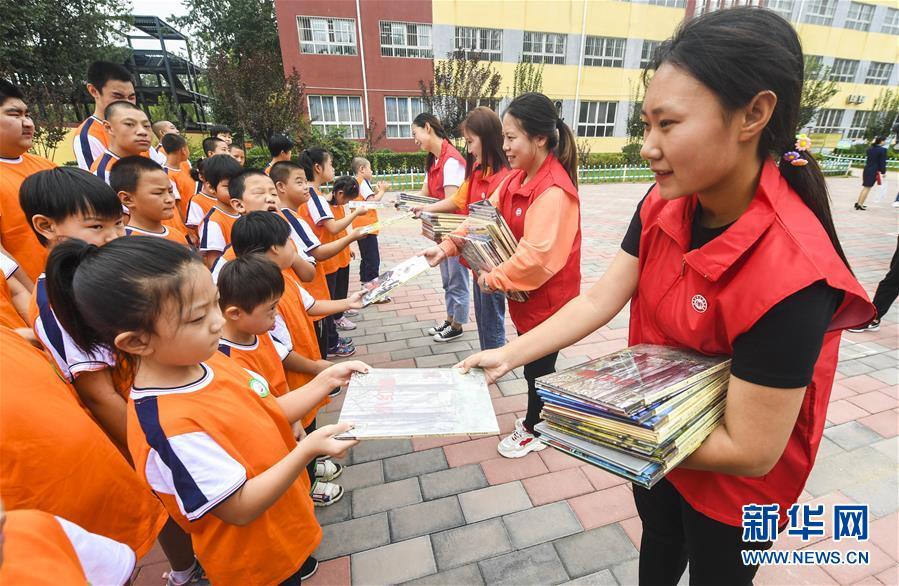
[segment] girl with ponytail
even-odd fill
[[[509,291],[527,291],[528,299],[524,302],[509,301],[510,316],[519,334],[524,334],[546,320],[580,292],[580,210],[576,179],[577,175],[576,149],[572,132],[559,117],[551,100],[540,93],[526,93],[517,97],[511,102],[502,119],[503,149],[512,171],[489,199],[502,214],[519,243],[514,255],[491,272],[478,274],[477,282],[482,292]],[[558,348],[539,354],[533,354],[521,362],[528,385],[528,405],[526,417],[517,421],[515,431],[496,447],[503,457],[517,458],[546,448],[532,428],[540,421],[542,402],[536,393],[535,378],[554,372],[558,352]],[[432,266],[448,258],[455,258],[460,251],[451,238],[423,252]],[[502,353],[504,350],[490,350],[477,356]]]
[[[463,362],[463,369],[482,367],[493,381],[513,368],[577,342],[608,322],[630,302],[629,346],[644,343],[682,347],[733,359],[723,421],[690,456],[651,489],[632,488],[643,527],[639,571],[641,584],[676,584],[688,564],[692,584],[751,584],[758,566],[743,564],[741,550],[770,548],[772,542],[742,542],[742,506],[753,504],[777,505],[782,528],[808,477],[821,439],[838,357],[841,330],[869,322],[875,311],[851,271],[834,229],[825,181],[804,136],[796,136],[804,62],[798,35],[788,22],[763,8],[733,8],[686,21],[655,53],[641,113],[645,126],[642,154],[656,174],[656,182],[639,205],[618,254],[599,282],[528,333],[501,349],[475,354]]]

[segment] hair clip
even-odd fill
[[[796,137],[795,147],[796,151],[807,151],[811,148],[812,144],[811,139],[805,134],[797,134]]]
[[[808,160],[802,158],[799,152],[795,151],[789,151],[784,154],[783,157],[784,160],[794,166],[800,167],[808,164]]]

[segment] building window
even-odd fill
[[[833,20],[836,4],[836,0],[807,0],[807,4],[805,7],[805,13],[803,17],[803,22],[811,24],[830,26]]]
[[[686,8],[686,0],[647,0],[648,4],[660,6],[680,8]]]
[[[431,25],[427,24],[396,22],[380,21],[380,33],[381,55],[388,57],[402,57],[431,59],[433,57],[432,44]]]
[[[841,59],[838,58],[834,60],[833,66],[830,71],[829,79],[832,81],[843,82],[854,82],[859,64],[858,60]]]
[[[581,102],[577,130],[578,137],[604,137],[613,136],[617,106],[617,102]]]
[[[892,63],[880,62],[871,62],[868,69],[865,81],[866,84],[879,85],[887,85],[892,75],[894,64]]]
[[[856,2],[851,2],[844,26],[845,28],[850,29],[864,31],[868,31],[872,22],[875,6]]]
[[[658,48],[662,41],[643,40],[642,42],[640,68],[646,68],[651,62],[654,51]]]
[[[899,35],[899,9],[891,8],[887,8],[886,14],[881,25],[881,33]]]
[[[821,134],[834,134],[843,132],[841,124],[844,110],[838,109],[823,109],[818,112],[813,129],[813,132]]]
[[[502,46],[502,30],[496,29],[465,27],[457,26],[455,29],[455,49],[467,53],[476,53],[489,60],[499,60],[501,56]]]
[[[623,64],[626,40],[622,38],[612,38],[588,36],[586,40],[585,53],[585,60],[584,64],[588,66],[611,67],[623,67]]]
[[[823,56],[817,55],[805,55],[804,58],[805,60],[804,67],[807,73],[810,70],[819,70],[824,67],[823,62]]]
[[[356,42],[355,20],[350,19],[297,16],[297,21],[299,33],[301,52],[309,54],[352,55],[357,55]]]
[[[850,128],[846,131],[845,138],[855,139],[864,138],[866,128],[871,115],[871,111],[866,111],[858,110],[854,112]]]
[[[358,139],[365,138],[365,129],[363,119],[361,96],[316,96],[312,95],[308,97],[310,118],[314,127],[318,127],[321,131],[326,133],[337,128],[342,128],[345,137]]]
[[[411,128],[412,122],[416,116],[425,110],[423,99],[414,97],[385,97],[386,125],[386,134],[387,138],[412,138]]]
[[[764,7],[774,12],[789,22],[791,20],[794,3],[794,0],[768,0],[764,3]]]
[[[524,32],[522,61],[535,63],[564,64],[565,60],[566,35],[553,33],[531,32]]]

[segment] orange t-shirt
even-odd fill
[[[323,243],[318,238],[318,233],[311,222],[306,206],[302,206],[298,213],[283,207],[281,213],[291,226],[293,235],[302,241],[311,237],[306,234],[307,227],[312,233],[317,241],[309,244],[309,251]],[[316,270],[315,276],[311,282],[305,284],[305,289],[315,299],[330,300],[330,294],[325,277],[324,266],[325,261],[317,261],[315,266]],[[311,318],[314,322],[322,319],[326,316],[316,316]]]
[[[206,215],[198,228],[199,240],[199,248],[201,252],[210,251],[216,251],[223,252],[231,242],[231,230],[234,224],[240,217],[240,214],[232,215],[214,206]]]
[[[51,514],[35,510],[15,510],[7,513],[3,531],[3,563],[0,567],[0,583],[9,585],[20,584],[38,585],[75,584],[89,584],[76,551],[58,520]]]
[[[12,293],[8,283],[8,279],[12,278],[18,268],[17,264],[11,259],[0,251],[0,268],[2,268],[2,272],[0,280],[0,325],[14,329],[19,328],[27,327],[27,325],[13,303]]]
[[[284,269],[282,273],[285,285],[284,292],[278,305],[278,309],[284,321],[290,336],[294,352],[311,360],[318,360],[322,358],[318,345],[313,318],[308,313],[308,309],[314,305],[315,300],[300,284],[291,269]],[[310,374],[286,370],[287,385],[290,390],[296,389],[306,384],[315,377]],[[303,427],[308,427],[315,418],[319,408],[328,404],[329,400],[326,396],[318,406],[302,418]]]
[[[125,227],[125,231],[126,235],[140,235],[160,237],[184,245],[189,245],[189,241],[185,233],[175,228],[163,224],[163,232],[159,233],[149,231],[129,225]]]
[[[329,219],[335,219],[332,206],[310,186],[310,198],[305,205],[299,208],[300,216],[311,226],[314,233],[322,244],[327,244],[337,240],[339,236],[331,233],[323,224]],[[318,262],[324,275],[336,272],[340,267],[341,251],[329,258]],[[330,299],[330,295],[325,299]]]
[[[20,266],[32,281],[36,280],[44,268],[48,252],[39,242],[19,203],[19,189],[25,178],[40,171],[56,167],[55,163],[41,157],[26,153],[17,159],[8,159],[0,158],[0,241],[6,250]]]
[[[282,396],[289,390],[281,357],[270,334],[257,335],[253,344],[247,345],[233,342],[224,338],[220,338],[219,352],[233,359],[244,368],[263,376],[268,383],[271,391],[276,397]]]
[[[346,267],[350,265],[351,259],[350,247],[346,245],[334,258],[338,269]],[[342,205],[336,205],[332,204],[331,207],[335,220],[340,220],[345,218],[346,214],[346,207]],[[348,232],[344,229],[332,237],[337,240],[346,236]]]
[[[190,176],[189,171],[184,172],[183,167],[179,169],[175,169],[168,167],[164,167],[170,179],[176,186],[180,195],[180,199],[178,201],[178,205],[181,211],[182,217],[187,218],[189,204],[196,192],[197,182]]]
[[[126,460],[78,402],[74,390],[62,380],[44,355],[11,330],[0,327],[0,494],[7,509],[35,508],[59,516],[80,526],[90,532],[124,543],[141,556],[150,550],[168,517],[156,497],[144,487]]]
[[[315,517],[306,474],[301,474],[279,498],[253,521],[243,526],[227,524],[215,515],[214,507],[229,498],[247,482],[282,460],[297,444],[288,421],[266,383],[217,351],[202,365],[203,376],[184,387],[132,389],[128,410],[128,443],[138,474],[156,493],[171,515],[190,535],[197,556],[212,584],[277,584],[294,574],[320,543],[322,532]]]
[[[352,228],[361,228],[378,222],[378,215],[377,210],[373,209],[355,218],[352,223]],[[360,193],[354,200],[362,202],[367,200],[367,195],[373,195],[375,192],[370,183],[366,179],[357,177],[357,181],[360,187]],[[378,234],[378,231],[374,231],[369,234],[375,235]]]

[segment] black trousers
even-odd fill
[[[348,294],[349,280],[349,266],[340,269],[325,276],[331,299],[333,300],[346,299]],[[335,321],[343,317],[342,312],[324,318],[328,344],[329,349],[336,348],[338,341],[338,332]]]
[[[740,551],[753,549],[764,550],[771,548],[772,542],[746,543],[742,542],[742,528],[724,524],[700,513],[687,503],[671,483],[664,478],[650,490],[633,484],[635,503],[643,525],[639,564],[639,582],[641,586],[676,585],[689,563],[690,585],[729,586],[750,586],[759,566],[744,566]]]
[[[558,356],[558,352],[554,352],[524,365],[524,376],[528,386],[528,400],[526,416],[524,422],[524,427],[530,431],[533,431],[533,427],[541,421],[540,414],[543,407],[543,402],[537,394],[536,389],[535,380],[540,377],[555,372],[555,364]]]
[[[881,319],[886,313],[899,294],[899,237],[897,237],[897,247],[890,262],[890,266],[886,275],[879,284],[874,295],[873,302],[877,310],[877,319]]]
[[[365,283],[370,282],[378,277],[380,268],[380,259],[377,235],[372,234],[364,237],[357,241],[360,252],[360,282]]]

